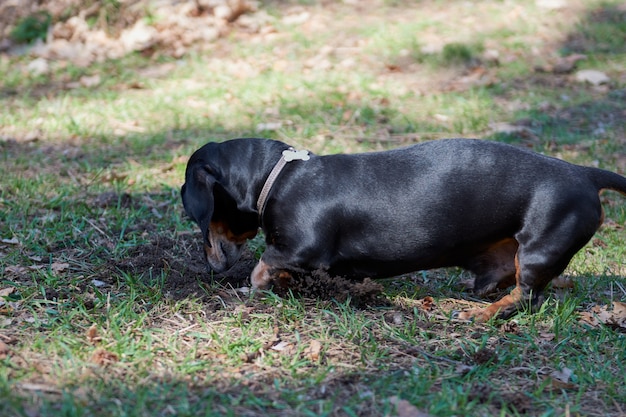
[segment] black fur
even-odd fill
[[[540,304],[540,295],[546,284],[564,270],[574,254],[588,242],[602,222],[603,213],[598,194],[599,190],[609,188],[626,194],[626,178],[608,171],[580,166],[497,142],[465,139],[438,140],[389,151],[347,155],[312,156],[310,160],[289,162],[271,190],[261,224],[255,204],[267,176],[288,144],[264,139],[236,139],[222,143],[208,143],[193,154],[187,167],[186,182],[181,191],[186,212],[198,223],[210,249],[209,224],[216,221],[226,225],[232,236],[252,236],[262,223],[268,246],[262,258],[272,277],[281,272],[323,269],[340,276],[382,277],[438,267],[459,266],[477,273],[475,288],[480,294],[516,283],[514,300],[495,303],[501,316],[511,315],[525,301]],[[238,251],[231,248],[226,260],[218,268],[228,268],[238,259]],[[208,260],[211,264],[212,252],[207,248]]]

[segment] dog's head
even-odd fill
[[[192,157],[187,167],[185,184],[181,187],[181,195],[184,208],[187,214],[201,229],[206,260],[212,270],[219,273],[227,270],[235,264],[239,258],[246,240],[252,238],[256,235],[258,227],[256,217],[239,211],[237,204],[223,184],[216,170],[212,169],[210,165],[197,161]]]

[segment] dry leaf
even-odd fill
[[[281,341],[271,347],[270,349],[277,351],[283,352],[284,351],[288,351],[290,350],[292,346],[291,343],[285,341]]]
[[[573,373],[571,369],[565,367],[558,371],[553,371],[549,376],[552,388],[559,389],[573,389],[577,386],[569,381]]]
[[[106,282],[95,279],[94,278],[91,282],[91,284],[98,288],[103,287],[108,285]]]
[[[427,413],[420,410],[409,402],[409,401],[401,399],[395,396],[389,398],[390,403],[395,406],[396,415],[399,417],[431,417],[431,415]]]
[[[309,347],[306,348],[303,353],[306,358],[312,361],[318,361],[320,358],[320,354],[322,347],[322,343],[316,340],[312,340],[310,343]]]
[[[551,387],[555,389],[575,389],[576,385],[575,384],[563,382],[559,380],[554,378],[550,378],[551,383]]]
[[[613,311],[614,315],[618,317],[623,319],[626,318],[626,303],[621,302],[617,301],[613,301]]]
[[[101,348],[97,348],[93,353],[90,360],[93,363],[100,366],[106,366],[119,361],[118,355],[114,353]]]
[[[32,383],[25,382],[18,385],[20,389],[28,391],[39,391],[47,393],[61,394],[61,390],[53,386],[44,384]]]
[[[249,288],[251,287],[244,286],[243,287],[237,288],[236,291],[245,295],[248,295],[253,291]]]
[[[8,297],[14,291],[14,287],[10,287],[6,288],[0,289],[0,314],[9,314],[11,310],[9,303],[5,301],[5,297]]]
[[[54,262],[51,266],[51,270],[56,273],[62,272],[68,269],[70,265],[68,263],[64,263]]]
[[[6,287],[8,288],[4,288],[0,289],[0,297],[6,297],[13,293],[15,289],[15,287]]]
[[[511,320],[513,321],[506,322],[501,326],[500,330],[505,333],[509,333],[517,335],[520,331],[518,322]]]
[[[14,237],[15,238],[8,239],[4,239],[0,240],[1,243],[11,245],[19,245],[20,243],[18,239]]]
[[[567,288],[574,288],[574,280],[570,277],[569,277],[560,276],[551,281],[552,288],[557,288],[564,289]]]
[[[464,375],[468,373],[474,369],[476,367],[472,365],[467,365],[460,363],[458,364],[457,364],[455,368],[455,372],[460,375]]]
[[[560,381],[565,383],[569,382],[571,375],[572,377],[573,371],[567,367],[563,367],[560,371],[553,371],[551,374],[552,377]]]
[[[0,359],[5,359],[9,352],[9,348],[7,344],[0,340]]]
[[[420,308],[425,311],[432,311],[435,306],[433,297],[427,296],[421,300],[421,304]]]
[[[92,324],[92,326],[87,330],[86,335],[88,341],[93,344],[101,340],[101,337],[99,337],[98,332],[97,326],[96,324]]]
[[[584,312],[580,313],[580,322],[596,327],[601,324],[603,324],[620,331],[625,332],[626,330],[626,303],[615,301],[614,300],[611,311],[608,306],[596,306],[592,308],[590,312]]]
[[[10,265],[5,268],[5,274],[21,275],[26,273],[28,269],[22,266],[16,265]]]
[[[97,75],[87,76],[82,76],[79,81],[82,86],[87,88],[94,87],[100,84],[101,82],[101,78],[100,76],[96,74]]]
[[[256,129],[257,132],[266,131],[274,131],[278,130],[282,128],[282,122],[269,122],[265,123],[261,123],[257,124]]]

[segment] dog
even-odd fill
[[[201,228],[207,265],[217,273],[227,270],[238,260],[245,242],[263,230],[267,248],[250,276],[252,289],[265,289],[275,280],[284,280],[296,273],[323,269],[333,276],[383,278],[426,269],[456,266],[471,271],[475,276],[474,289],[479,295],[514,286],[509,293],[486,307],[460,312],[459,319],[485,321],[494,317],[507,318],[529,305],[534,311],[543,301],[542,293],[548,283],[564,271],[571,259],[592,237],[603,222],[604,215],[599,196],[599,190],[610,189],[626,195],[626,178],[610,171],[577,165],[502,143],[475,139],[442,139],[382,152],[319,156],[295,150],[283,142],[256,138],[245,138],[204,145],[190,157],[181,194],[185,212]]]

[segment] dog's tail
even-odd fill
[[[611,171],[601,169],[597,168],[587,167],[589,177],[599,190],[606,189],[616,191],[626,196],[626,177],[620,175]]]

